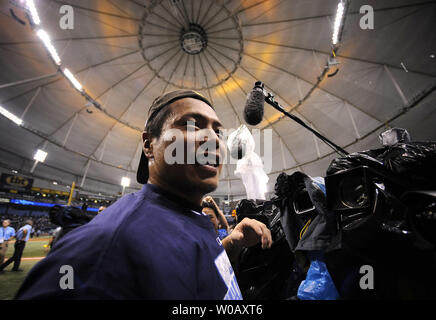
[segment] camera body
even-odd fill
[[[265,224],[271,232],[273,242],[277,242],[285,237],[280,221],[280,212],[277,206],[274,201],[252,200],[242,199],[238,204],[236,210],[238,223],[245,218],[255,219]]]
[[[239,257],[234,269],[243,296],[245,300],[274,299],[283,299],[288,298],[288,284],[291,274],[293,266],[294,258],[287,241],[280,220],[281,213],[278,207],[274,201],[252,200],[243,199],[238,204],[236,210],[238,223],[245,218],[255,219],[265,224],[271,232],[273,243],[269,250],[262,249],[260,244],[254,246],[249,248],[244,248]]]
[[[326,254],[326,265],[343,299],[409,299],[436,298],[436,276],[434,272],[436,265],[436,181],[434,168],[436,164],[436,144],[432,142],[399,143],[382,148],[352,154],[332,161],[325,178],[327,198],[327,208],[335,215],[340,236],[340,240],[338,250]],[[373,290],[362,290],[359,282],[361,277],[360,270],[361,266],[370,266],[376,275]]]
[[[366,166],[360,166],[330,175],[325,178],[327,197],[327,208],[336,214],[339,231],[360,240],[366,239],[371,243],[377,240],[374,236],[380,232],[385,232],[407,240],[416,245],[417,249],[436,248],[436,236],[429,230],[436,230],[436,190],[415,188],[410,185],[408,181],[388,172]]]

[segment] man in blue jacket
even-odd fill
[[[201,213],[201,203],[203,196],[217,189],[222,163],[200,162],[197,155],[206,155],[210,158],[224,159],[225,144],[220,133],[222,126],[210,102],[196,91],[178,90],[157,98],[150,107],[144,132],[142,133],[143,149],[137,173],[137,181],[145,185],[140,191],[125,196],[106,209],[104,214],[96,216],[91,222],[72,231],[55,244],[48,256],[33,268],[17,293],[17,299],[243,299],[229,260],[235,259],[242,249],[261,242],[263,248],[268,248],[272,245],[271,234],[265,225],[255,220],[247,219],[241,221],[223,242],[218,238],[208,217]],[[171,163],[168,159],[174,152],[167,152],[178,141],[183,147],[182,162]],[[179,132],[177,140],[170,133]],[[203,149],[205,143],[215,147]],[[194,154],[195,161],[189,161]]]

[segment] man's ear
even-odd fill
[[[149,160],[150,159],[154,158],[153,152],[153,148],[152,139],[149,134],[148,132],[144,131],[142,134],[143,147],[143,151]]]

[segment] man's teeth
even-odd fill
[[[216,167],[220,166],[219,165],[218,163],[203,163],[205,164],[199,163],[198,162],[195,164],[202,165],[206,165]]]
[[[218,164],[214,164],[206,163],[205,165],[213,166],[214,167],[218,167]]]

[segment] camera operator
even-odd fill
[[[189,90],[178,90],[159,97],[152,104],[143,134],[143,150],[137,173],[137,180],[144,185],[141,191],[123,197],[87,224],[70,232],[55,245],[51,253],[32,270],[16,295],[20,299],[52,298],[61,299],[242,299],[241,294],[229,260],[235,259],[242,249],[260,243],[265,249],[272,245],[271,233],[263,223],[250,219],[242,220],[222,242],[218,240],[208,217],[201,213],[201,201],[204,196],[217,188],[222,164],[189,164],[186,160],[189,154],[195,154],[206,141],[205,133],[215,146],[213,152],[220,160],[226,149],[219,132],[222,126],[210,102],[200,94]],[[184,163],[169,164],[165,159],[165,150],[173,141],[164,137],[166,131],[174,129],[182,133]],[[70,265],[74,271],[75,285],[73,290],[62,290],[59,286],[60,277],[59,268],[63,265]],[[193,134],[187,133],[192,129]]]

